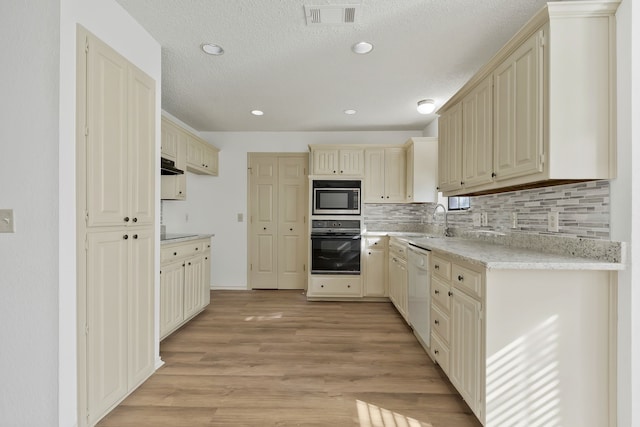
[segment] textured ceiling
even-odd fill
[[[162,108],[199,131],[344,131],[367,130],[421,130],[435,118],[434,114],[424,116],[417,113],[416,104],[420,99],[433,98],[440,107],[546,2],[539,0],[306,0],[116,0],[162,45]],[[304,4],[312,5],[361,4],[356,23],[348,25],[306,26]],[[226,53],[217,57],[205,55],[199,47],[204,42],[220,44]],[[374,50],[365,56],[351,53],[351,45],[364,40],[374,44]],[[265,115],[257,118],[249,113],[254,109],[264,110]],[[350,116],[343,114],[344,109],[356,109],[358,114]]]

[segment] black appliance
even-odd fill
[[[161,175],[175,175],[184,174],[183,170],[179,169],[175,166],[175,162],[172,160],[162,157],[161,160]]]
[[[361,211],[360,194],[361,196],[361,182],[358,180],[314,180],[312,185],[313,195],[312,215],[360,215]]]
[[[312,220],[311,239],[311,274],[327,274],[360,275],[361,236],[359,220]]]

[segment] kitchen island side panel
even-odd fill
[[[487,288],[484,313],[486,368],[485,400],[486,404],[485,426],[527,425],[605,426],[610,424],[610,377],[613,373],[610,358],[611,307],[616,307],[610,301],[610,273],[605,271],[547,270],[489,270],[487,274]]]

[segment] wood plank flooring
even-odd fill
[[[211,304],[205,311],[161,343],[161,356],[166,364],[97,425],[103,427],[264,426],[457,427],[476,427],[480,424],[438,367],[433,364],[391,303],[307,302],[301,291],[212,291]]]

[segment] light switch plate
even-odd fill
[[[14,218],[12,209],[0,209],[0,233],[14,233]]]
[[[476,212],[472,214],[473,226],[476,227],[480,227],[481,225],[481,216],[480,212]]]
[[[243,222],[243,213],[237,213],[237,222]]]

